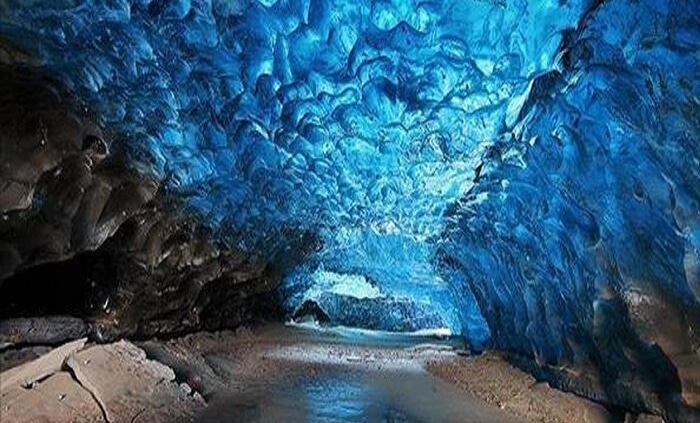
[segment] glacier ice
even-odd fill
[[[224,1],[57,1],[44,4],[7,0],[0,34],[39,60],[90,105],[124,142],[120,144],[138,169],[162,176],[168,191],[187,199],[187,203],[232,243],[251,250],[260,249],[282,226],[313,231],[323,240],[325,251],[313,260],[332,270],[367,275],[381,268],[397,268],[373,279],[397,296],[435,304],[455,332],[465,332],[451,298],[461,304],[471,297],[454,292],[433,267],[432,255],[445,227],[444,211],[473,187],[472,174],[489,142],[502,131],[512,97],[524,93],[532,76],[554,66],[563,31],[574,26],[586,6],[576,2],[529,7],[526,2],[501,3],[484,1],[340,1],[298,0],[261,2],[248,0]],[[386,252],[356,257],[353,269],[340,269],[332,251],[348,251],[352,244],[377,241],[373,249]],[[486,322],[470,314],[478,309],[466,301],[474,331],[484,336]],[[395,260],[391,248],[416,251],[403,261]]]
[[[174,1],[60,1],[28,7],[21,1],[8,1],[1,34],[42,61],[99,112],[103,120],[127,140],[129,153],[165,178],[168,187],[186,197],[211,223],[253,238],[278,225],[306,226],[323,233],[336,228],[362,228],[373,231],[398,231],[418,239],[438,237],[443,227],[442,211],[472,187],[468,175],[478,160],[484,141],[496,136],[509,98],[527,83],[528,77],[552,65],[561,30],[574,25],[583,7],[575,4],[533,10],[527,18],[491,2],[374,2],[270,1]],[[549,23],[544,29],[538,25],[543,18]]]
[[[502,347],[533,353],[545,361],[589,358],[602,335],[624,319],[630,319],[644,341],[656,343],[663,349],[697,351],[699,321],[697,260],[698,202],[700,185],[698,45],[698,20],[686,13],[692,2],[679,2],[662,7],[656,2],[618,2],[602,5],[579,25],[576,36],[561,47],[562,69],[539,75],[532,80],[526,101],[520,101],[518,122],[498,139],[484,156],[478,182],[453,210],[442,249],[448,269],[463,273],[492,329],[499,328],[493,340]],[[681,325],[687,333],[684,347],[660,338],[652,322],[641,320],[663,318],[669,326]]]
[[[71,87],[115,133],[121,153],[129,155],[136,170],[157,174],[168,192],[182,198],[228,242],[263,255],[268,240],[308,231],[319,237],[318,248],[304,264],[288,271],[279,292],[289,313],[312,299],[339,323],[403,330],[441,325],[465,336],[475,349],[491,346],[536,358],[538,364],[591,363],[612,375],[608,395],[620,397],[622,375],[637,372],[667,407],[669,400],[661,387],[679,385],[676,375],[663,374],[669,363],[679,369],[700,350],[700,10],[698,1],[496,0],[333,0],[132,0],[46,1],[6,0],[0,3],[0,37],[35,58],[45,71]]]

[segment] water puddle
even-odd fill
[[[404,371],[364,371],[355,366],[316,365],[288,377],[284,377],[266,386],[251,387],[242,393],[232,394],[210,405],[198,422],[282,423],[371,422],[414,423],[423,422],[497,423],[517,422],[512,418],[496,409],[470,398],[452,386],[423,371],[408,370]]]
[[[261,349],[252,362],[253,371],[247,373],[250,377],[235,377],[238,387],[236,392],[217,395],[197,421],[203,423],[319,423],[334,422],[373,423],[377,422],[410,423],[426,422],[493,423],[519,422],[511,416],[470,396],[448,383],[428,373],[425,369],[425,362],[453,356],[463,345],[458,339],[441,330],[415,333],[389,333],[342,327],[289,324],[282,330],[274,328],[264,339],[274,340]]]

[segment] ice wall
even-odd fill
[[[700,29],[697,2],[613,1],[597,4],[564,39],[559,52],[560,66],[533,78],[524,96],[513,99],[517,115],[487,150],[474,187],[454,208],[440,259],[447,273],[456,275],[465,290],[473,292],[492,333],[494,346],[536,357],[540,364],[570,362],[586,367],[592,363],[603,376],[603,397],[635,405],[657,403],[656,407],[675,411],[680,389],[685,400],[698,404],[697,373],[700,342],[700,248]],[[669,420],[683,419],[672,412]]]

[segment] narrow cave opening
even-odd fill
[[[283,280],[279,289],[284,307],[294,322],[306,321],[325,327],[335,326],[362,329],[370,331],[425,335],[464,336],[460,310],[456,303],[459,297],[448,281],[444,279],[435,265],[433,246],[404,235],[370,232],[355,235],[345,244],[341,246],[325,243],[326,247],[312,255],[301,265],[291,271]]]
[[[0,287],[0,316],[4,319],[22,317],[35,317],[59,315],[87,318],[98,310],[106,310],[109,306],[109,297],[105,295],[115,284],[114,277],[116,273],[114,267],[98,253],[86,252],[62,261],[40,264],[20,271],[3,281]]]

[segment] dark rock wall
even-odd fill
[[[63,86],[28,68],[5,66],[0,69],[0,210],[2,214],[0,225],[0,280],[24,268],[42,263],[69,259],[78,252],[95,249],[116,232],[122,223],[131,217],[154,197],[159,184],[152,175],[138,173],[123,161],[119,154],[109,154],[111,139],[81,105],[73,99]]]
[[[141,171],[115,140],[118,136],[100,127],[99,120],[63,86],[28,66],[0,66],[0,214],[0,315],[5,317],[36,316],[68,313],[88,320],[90,333],[100,340],[126,335],[138,336],[172,335],[202,328],[214,329],[234,326],[257,315],[255,310],[275,311],[275,301],[270,294],[279,279],[279,268],[271,269],[264,258],[244,253],[224,243],[179,201],[166,194],[154,174]],[[32,329],[51,332],[52,322],[48,320]],[[291,264],[304,248],[296,248],[297,254],[286,254],[286,261]]]

